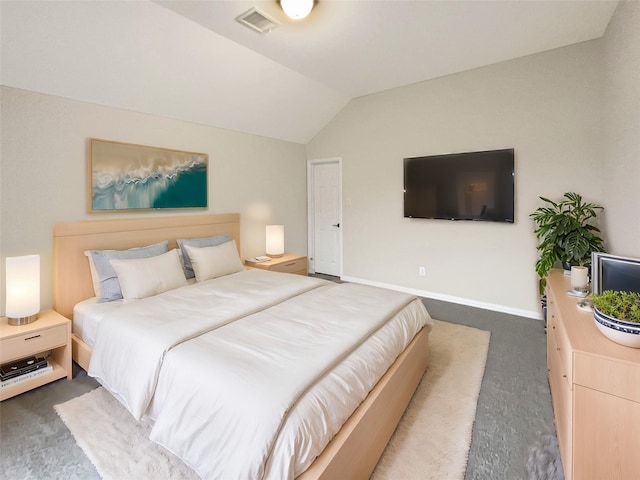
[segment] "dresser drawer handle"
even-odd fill
[[[27,341],[33,339],[38,338],[42,335],[39,334],[37,335],[36,335],[29,337],[27,337],[23,340]]]
[[[562,374],[563,378],[567,378],[567,375],[563,375]]]
[[[291,266],[295,265],[296,262],[292,262],[290,263],[285,265],[285,266],[289,267],[287,266]]]

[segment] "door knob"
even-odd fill
[[[331,226],[339,228],[340,227],[340,223],[336,223],[338,224],[334,224]]]

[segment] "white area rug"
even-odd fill
[[[436,321],[430,336],[429,367],[371,478],[375,480],[426,480],[430,479],[451,480],[464,478],[477,402],[485,366],[489,343],[489,332],[450,323]],[[103,388],[99,388],[59,405],[55,409],[102,477],[109,479],[157,478],[168,479],[185,479],[198,478],[196,474],[176,457],[148,439],[149,427],[135,421],[125,409]]]

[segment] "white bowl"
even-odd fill
[[[640,348],[640,324],[636,324],[628,322],[624,322],[610,317],[606,315],[594,308],[594,321],[597,327],[606,337],[615,342],[622,345],[634,348]]]

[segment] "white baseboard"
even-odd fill
[[[405,287],[348,276],[342,276],[341,281],[357,283],[379,287],[411,294],[421,297],[444,301],[509,314],[538,320],[542,320],[542,316],[541,312],[514,308],[502,305],[485,302],[454,296],[438,293]]]

